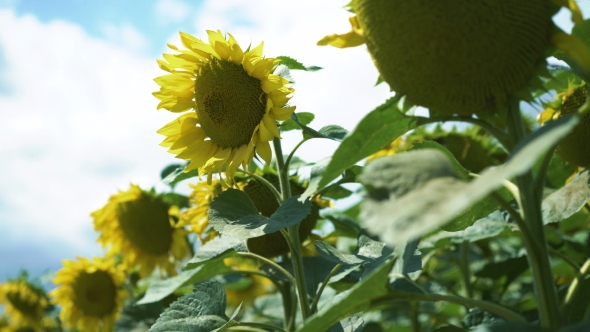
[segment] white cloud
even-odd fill
[[[117,25],[109,23],[102,25],[101,29],[104,35],[108,41],[131,51],[142,51],[147,47],[149,42],[137,29],[132,26],[128,24]]]
[[[165,23],[172,22],[180,22],[184,20],[189,14],[190,9],[189,5],[179,0],[161,0],[156,3],[155,9],[156,15],[160,21]]]
[[[47,24],[42,23],[32,16],[17,16],[10,10],[0,10],[0,47],[3,51],[4,84],[9,85],[9,94],[0,94],[0,161],[0,232],[3,244],[28,242],[66,245],[80,250],[70,255],[101,252],[93,234],[90,212],[102,206],[110,195],[118,189],[126,189],[131,180],[147,187],[158,183],[159,170],[175,159],[158,145],[162,138],[154,132],[175,115],[154,110],[157,102],[150,93],[158,88],[152,79],[160,74],[154,59],[138,56],[124,47],[90,37],[76,25],[58,21]]]

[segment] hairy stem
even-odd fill
[[[310,310],[305,281],[305,277],[303,265],[303,261],[299,244],[300,244],[299,235],[299,223],[288,228],[287,232],[289,240],[287,240],[291,254],[291,258],[296,281],[295,283],[299,302],[303,318],[305,321],[310,315]],[[281,193],[283,202],[291,197],[291,191],[288,176],[288,171],[286,171],[286,165],[283,158],[282,149],[280,139],[276,138],[273,141],[274,148],[277,160],[277,165],[279,176]]]

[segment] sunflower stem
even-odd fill
[[[531,267],[538,304],[540,322],[542,328],[553,330],[561,327],[561,317],[547,249],[547,243],[544,231],[541,210],[541,194],[535,186],[532,169],[515,179],[520,192],[520,210],[522,211],[525,228],[521,229],[529,263]],[[525,137],[525,129],[518,100],[513,98],[509,101],[508,120],[508,129],[515,145]]]
[[[303,319],[306,320],[310,315],[310,310],[306,287],[302,256],[299,244],[300,244],[299,233],[299,223],[290,227],[289,227],[287,232],[290,240],[286,242],[289,244],[291,254],[291,258],[296,281],[296,288]],[[273,143],[277,161],[277,165],[279,176],[281,193],[283,202],[291,197],[291,191],[288,176],[288,172],[286,169],[280,139],[274,138]]]

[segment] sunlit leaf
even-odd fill
[[[298,202],[299,195],[293,196],[282,204],[269,219],[259,214],[254,204],[246,193],[240,190],[233,189],[229,189],[218,195],[210,205],[210,209],[208,210],[209,224],[217,230],[221,234],[243,240],[276,232],[288,227],[295,225],[303,220],[311,211],[311,201]]]
[[[197,285],[193,292],[182,297],[175,302],[168,308],[164,312],[151,328],[149,332],[165,332],[178,331],[209,332],[221,327],[227,323],[229,319],[225,314],[226,302],[225,288],[221,283],[214,281],[207,281]]]
[[[451,221],[468,208],[501,186],[502,182],[524,173],[532,167],[537,159],[570,131],[579,122],[576,117],[558,119],[543,127],[527,139],[528,143],[517,147],[518,152],[503,166],[487,170],[478,178],[468,183],[449,176],[437,177],[417,189],[408,192],[408,183],[429,176],[417,177],[415,167],[408,165],[407,172],[412,175],[409,180],[400,181],[399,188],[392,185],[398,178],[392,178],[385,164],[400,165],[396,158],[408,158],[407,155],[420,152],[409,152],[388,157],[379,158],[367,166],[362,179],[365,184],[374,189],[370,197],[363,202],[363,219],[370,231],[378,235],[387,243],[393,246],[418,237]],[[437,172],[444,174],[449,165],[445,165]],[[431,162],[426,156],[421,163]],[[404,172],[399,169],[392,174],[400,174]],[[375,173],[382,172],[381,177]]]
[[[590,170],[585,170],[577,174],[567,185],[552,193],[543,200],[542,207],[543,221],[545,224],[555,222],[557,222],[569,217],[580,210],[590,199]]]
[[[296,60],[288,56],[278,56],[275,58],[279,59],[281,64],[287,66],[289,69],[294,70],[299,70],[310,71],[312,72],[317,71],[323,69],[322,67],[314,66],[304,66],[303,64]]]

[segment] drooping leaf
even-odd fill
[[[280,60],[280,64],[287,66],[289,69],[294,70],[299,70],[310,71],[312,72],[317,71],[323,69],[322,67],[314,66],[304,66],[303,64],[296,60],[288,56],[277,56],[276,58]]]
[[[185,270],[178,275],[152,283],[144,296],[137,304],[145,304],[159,301],[171,294],[178,288],[199,282],[221,274],[233,271],[223,263],[223,259],[236,256],[238,252],[246,252],[247,250],[244,243],[236,239],[224,237],[220,237],[214,239],[198,249],[195,255],[188,263]]]
[[[207,281],[197,285],[193,292],[182,297],[175,302],[168,308],[164,312],[151,328],[149,332],[172,332],[176,331],[209,332],[221,327],[227,323],[229,319],[225,314],[226,304],[225,288],[221,283],[214,281]]]
[[[195,177],[199,176],[198,170],[193,170],[186,172],[184,170],[185,166],[181,166],[172,171],[161,181],[173,187],[178,183],[184,180]]]
[[[337,199],[341,199],[347,197],[348,197],[354,193],[350,190],[338,185],[334,186],[330,186],[330,188],[322,193],[322,196],[328,198]]]
[[[117,322],[115,328],[117,332],[148,332],[151,325],[152,326],[163,311],[165,311],[161,303],[152,303],[144,305],[136,305],[135,303],[125,306],[118,321]]]
[[[383,296],[389,292],[388,279],[388,274],[396,260],[393,259],[383,264],[372,273],[365,279],[354,286],[349,290],[339,294],[330,302],[321,307],[317,314],[313,316],[300,327],[296,332],[308,332],[325,331],[335,324],[351,315],[368,308],[371,304],[371,300]]]
[[[315,130],[309,127],[304,125],[302,126],[303,134],[304,138],[324,138],[329,139],[340,142],[348,133],[348,131],[342,127],[335,125],[330,125],[323,127],[318,131]]]
[[[457,244],[465,242],[463,241],[473,242],[488,238],[494,237],[506,230],[508,226],[506,222],[484,218],[477,221],[471,226],[462,231],[452,232],[441,231],[422,240],[421,245],[422,248],[428,248],[445,246],[452,243]]]
[[[448,159],[451,163],[453,168],[457,174],[464,178],[468,178],[470,172],[461,165],[450,151],[444,146],[434,141],[423,141],[418,143],[414,143],[412,147],[407,151],[411,151],[425,149],[434,149],[439,151],[445,154]]]
[[[415,152],[410,152],[389,157],[380,158],[367,166],[364,170],[370,175],[362,179],[366,185],[380,190],[377,196],[372,193],[370,197],[363,202],[362,209],[363,219],[371,232],[379,234],[384,241],[393,246],[415,238],[449,222],[462,213],[468,208],[501,186],[502,182],[524,173],[532,167],[539,156],[543,154],[570,131],[579,122],[576,117],[559,119],[543,127],[534,134],[534,139],[528,139],[528,144],[517,147],[518,153],[512,156],[504,166],[484,171],[480,177],[468,183],[449,176],[436,178],[400,197],[392,198],[386,195],[391,192],[397,194],[408,190],[405,181],[400,188],[391,188],[392,178],[388,177],[389,173],[385,165],[378,165],[378,161],[385,163]],[[408,166],[407,172],[415,175],[415,169]],[[398,168],[394,173],[402,173]],[[381,177],[375,171],[381,171]],[[427,158],[422,162],[430,162]],[[392,164],[399,165],[398,161]]]
[[[557,222],[569,217],[580,210],[590,199],[590,170],[584,170],[576,175],[567,185],[552,193],[543,200],[542,207],[543,221],[545,224],[555,222]]]
[[[326,331],[328,332],[359,332],[363,331],[363,327],[364,321],[362,318],[357,315],[353,315],[353,316],[346,318],[342,320],[338,323]]]
[[[349,265],[354,265],[363,263],[365,261],[352,254],[346,254],[342,253],[335,248],[324,242],[319,240],[314,243],[317,251],[320,256],[327,260],[338,264]]]
[[[232,189],[228,189],[217,196],[210,205],[210,209],[208,210],[209,224],[215,228],[221,234],[243,240],[276,232],[288,227],[295,225],[303,220],[311,211],[311,201],[298,202],[299,195],[294,196],[284,202],[269,219],[259,214],[254,204],[246,193],[240,190]]]
[[[234,238],[221,236],[223,237],[217,237],[200,247],[191,260],[185,266],[184,270],[189,270],[197,267],[210,260],[226,258],[233,255],[238,252],[248,252],[247,248],[244,242]]]
[[[321,189],[341,174],[349,167],[361,160],[376,152],[400,136],[412,129],[429,121],[427,118],[407,116],[401,112],[397,105],[399,101],[400,97],[397,96],[390,99],[385,103],[374,110],[364,117],[353,131],[345,137],[341,144],[335,152],[322,177],[317,186],[318,189]]]
[[[329,236],[342,236],[352,238],[357,238],[359,233],[361,229],[360,225],[351,219],[346,216],[342,215],[326,215],[324,217],[331,221],[334,226],[335,230]]]

